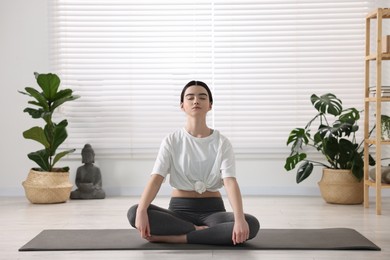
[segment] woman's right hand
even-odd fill
[[[151,237],[150,230],[149,217],[148,219],[147,209],[155,197],[162,184],[164,177],[158,174],[153,174],[144,190],[139,203],[138,206],[136,215],[135,226],[139,231],[142,238],[147,239]]]
[[[145,239],[151,236],[150,231],[149,221],[147,211],[145,210],[137,210],[135,225],[137,229],[140,233],[141,237]]]

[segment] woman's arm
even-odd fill
[[[153,174],[150,179],[145,188],[141,196],[140,202],[139,202],[137,210],[135,226],[140,232],[142,238],[146,238],[151,236],[150,231],[149,221],[147,213],[147,209],[156,196],[162,184],[164,177],[157,174]]]
[[[234,217],[235,221],[232,236],[232,240],[234,245],[245,242],[249,237],[249,226],[245,219],[243,208],[242,198],[241,194],[236,178],[232,177],[228,177],[223,179],[225,188],[227,192],[228,198],[232,207],[234,213]]]

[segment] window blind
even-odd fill
[[[51,0],[50,16],[52,69],[62,78],[62,85],[73,89],[82,98],[65,104],[58,114],[69,120],[68,133],[69,137],[64,148],[78,148],[78,153],[85,143],[91,143],[99,157],[134,157],[155,156],[163,137],[184,125],[185,117],[179,106],[179,98],[182,87],[190,80],[200,80],[206,82],[212,90],[215,99],[213,109],[208,116],[208,125],[219,130],[230,139],[238,156],[270,158],[288,155],[286,141],[290,130],[295,127],[303,127],[314,114],[309,98],[312,93],[321,94],[332,92],[342,99],[345,106],[363,107],[365,16],[369,10],[368,1],[292,0],[258,1],[222,0],[217,1],[207,0],[196,1],[180,0],[155,1],[115,0]]]

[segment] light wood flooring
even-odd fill
[[[161,260],[166,259],[239,259],[243,260],[258,259],[354,259],[390,259],[390,197],[383,198],[382,207],[382,215],[375,215],[375,206],[372,199],[370,208],[366,209],[361,205],[348,206],[327,204],[319,197],[244,197],[244,210],[258,217],[262,228],[324,228],[341,227],[354,228],[382,248],[382,251],[335,251],[297,250],[225,251],[221,250],[205,251],[65,251],[43,252],[18,252],[18,249],[44,229],[100,229],[129,228],[126,216],[128,207],[138,202],[138,197],[109,197],[103,200],[71,200],[65,203],[48,205],[32,205],[23,197],[0,197],[0,259],[59,259],[157,259]],[[157,197],[154,203],[161,206],[166,207],[169,201],[169,197]],[[229,202],[224,197],[226,208],[230,210]]]

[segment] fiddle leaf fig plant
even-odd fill
[[[42,144],[44,148],[42,149],[28,154],[28,158],[35,162],[40,167],[34,169],[37,170],[50,172],[57,171],[64,172],[69,171],[69,167],[55,168],[54,167],[57,162],[66,155],[75,151],[75,149],[71,149],[57,153],[57,149],[68,137],[66,129],[68,123],[66,119],[65,119],[58,123],[53,122],[53,114],[56,108],[62,105],[63,103],[77,99],[80,96],[73,95],[73,91],[70,89],[59,90],[60,82],[60,78],[55,74],[44,74],[34,73],[38,85],[41,89],[37,89],[30,87],[26,87],[24,91],[17,91],[32,98],[33,99],[27,102],[35,108],[28,107],[23,110],[35,119],[43,119],[45,123],[44,127],[35,126],[23,132],[23,137],[26,139],[30,139]]]
[[[301,182],[311,175],[314,166],[320,166],[335,169],[350,169],[352,173],[359,181],[363,178],[364,172],[364,162],[363,158],[364,154],[362,146],[363,141],[358,144],[356,138],[356,133],[359,129],[358,122],[360,115],[359,111],[355,108],[351,108],[343,109],[341,100],[331,93],[320,96],[313,94],[310,99],[313,106],[317,111],[317,114],[308,122],[304,128],[295,128],[290,133],[287,142],[287,146],[291,146],[291,153],[286,159],[284,168],[288,171],[292,170],[300,163],[301,163],[297,170],[296,179],[297,184]],[[310,147],[324,155],[325,163],[308,159],[309,152]],[[375,161],[371,155],[369,155],[369,165],[375,165]],[[316,131],[312,133],[312,126],[315,122],[319,124]]]

